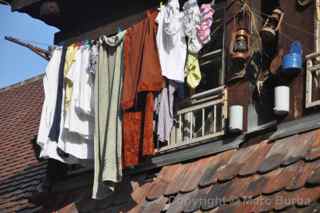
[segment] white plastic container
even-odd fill
[[[290,88],[286,86],[277,86],[279,87],[275,87],[275,92],[274,109],[274,113],[277,115],[284,115],[288,113],[290,109]]]
[[[239,105],[232,105],[234,106],[230,106],[229,112],[230,110],[229,122],[229,126],[230,132],[237,133],[243,131],[243,106]]]

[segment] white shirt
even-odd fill
[[[203,45],[202,45],[197,36],[197,28],[199,27],[201,19],[201,15],[197,0],[189,0],[187,1],[186,1],[183,7],[183,11],[184,15],[183,20],[184,31],[186,35],[188,38],[188,49],[190,53],[197,54],[201,49]]]
[[[63,111],[65,111],[65,119],[64,128],[72,133],[78,134],[82,137],[86,139],[92,139],[93,135],[93,125],[94,121],[93,117],[87,114],[87,112],[91,113],[92,110],[91,103],[93,87],[93,84],[89,83],[88,71],[89,61],[89,49],[84,46],[81,46],[76,53],[75,61],[70,68],[67,78],[73,82],[72,94],[69,107]]]
[[[162,71],[162,75],[171,80],[174,80],[180,82],[184,82],[184,70],[187,52],[186,38],[184,33],[183,26],[182,22],[183,14],[179,9],[180,5],[178,0],[169,0],[168,4],[160,8],[160,11],[155,21],[158,23],[158,30],[156,39],[159,55],[160,63]]]
[[[44,93],[45,95],[42,110],[39,129],[38,131],[37,144],[41,147],[40,158],[50,158],[58,160],[62,162],[67,162],[59,156],[57,152],[57,141],[51,141],[49,137],[49,133],[53,122],[56,105],[57,94],[59,74],[59,69],[61,60],[62,52],[62,48],[54,48],[52,56],[46,68],[45,74],[43,78]],[[67,163],[75,163],[74,159],[69,159]]]
[[[81,46],[76,53],[75,62],[71,66],[67,78],[73,82],[72,93],[70,103],[67,109],[64,108],[65,106],[63,102],[62,106],[62,110],[59,141],[58,142],[58,146],[61,150],[75,158],[82,159],[93,159],[93,142],[94,122],[94,118],[84,113],[82,109],[86,107],[80,104],[81,95],[82,89],[86,86],[83,84],[88,84],[88,88],[93,90],[93,85],[89,85],[86,79],[87,72],[89,64],[89,49],[84,46]],[[91,100],[92,93],[90,93],[90,97],[87,93],[88,97],[82,97],[86,100]],[[63,96],[65,95],[63,92]]]
[[[82,46],[81,50],[82,52],[80,69],[81,71],[78,81],[79,81],[78,88],[75,88],[75,106],[78,113],[82,113],[88,116],[94,116],[94,98],[93,94],[94,90],[94,75],[90,70],[89,68],[90,64],[89,65],[90,57],[90,51],[89,47],[83,46]]]

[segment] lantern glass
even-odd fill
[[[248,51],[248,46],[246,38],[244,36],[240,35],[241,36],[237,36],[236,41],[234,45],[234,52],[244,52]]]

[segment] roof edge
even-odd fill
[[[44,74],[43,72],[42,74],[38,75],[22,81],[16,83],[2,88],[0,88],[0,93],[8,90],[20,87],[30,83],[32,83],[43,78]]]

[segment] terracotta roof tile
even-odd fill
[[[222,181],[223,182],[229,180],[230,180],[237,175],[242,165],[244,165],[246,162],[247,164],[246,160],[253,152],[256,147],[257,146],[253,146],[247,148],[241,149],[234,153],[234,155],[233,155],[225,166],[221,166],[216,175],[218,179],[218,181]]]
[[[134,177],[126,177],[126,183],[117,191],[115,197],[96,205],[99,211],[91,210],[95,212],[164,212],[168,213],[179,212],[224,212],[228,213],[237,212],[255,212],[274,211],[309,212],[319,207],[320,191],[319,175],[320,159],[315,158],[311,159],[306,158],[315,148],[315,139],[319,129],[299,135],[293,136],[270,143],[266,141],[243,148],[229,151],[195,160],[191,162],[165,166],[151,179],[146,180],[146,174],[141,174]],[[76,195],[68,196],[70,198],[60,198],[66,202],[57,202],[60,206],[72,203],[77,197]],[[28,181],[20,183],[23,188],[28,188]],[[83,205],[90,202],[83,198]],[[77,207],[80,206],[81,201],[77,200]],[[10,195],[8,199],[16,197]],[[11,203],[17,202],[13,198]],[[108,203],[108,205],[101,204]]]
[[[199,192],[196,190],[193,191],[189,193],[180,194],[180,193],[175,197],[173,201],[169,206],[166,212],[166,213],[170,213],[183,212],[183,211],[185,207],[190,201],[192,197],[197,196],[195,195]]]
[[[310,185],[316,186],[320,185],[320,168],[317,168],[317,169],[313,171],[311,176],[312,177],[308,178],[307,183]]]
[[[247,162],[241,166],[239,173],[240,176],[246,176],[250,175],[255,174],[264,160],[267,154],[272,146],[273,145],[267,142],[269,141],[264,141],[257,145],[256,144],[256,149],[247,160]]]
[[[222,166],[226,164],[232,156],[232,154],[236,151],[234,150],[230,150],[223,153],[214,156],[210,162],[208,167],[205,171],[201,178],[199,183],[200,187],[204,187],[214,183],[217,182],[217,170]]]
[[[192,171],[190,171],[188,176],[187,177],[184,181],[185,181],[183,185],[180,190],[180,192],[184,193],[193,191],[198,185],[201,178],[212,158],[208,157],[210,158],[200,159],[192,168],[191,166]]]
[[[308,163],[301,164],[299,168],[298,167],[296,172],[297,172],[295,177],[289,181],[286,187],[286,190],[295,190],[300,188],[304,186],[307,180],[312,174],[312,173],[315,169],[320,167],[320,158],[319,160]]]
[[[217,213],[231,213],[229,212],[245,213],[252,212],[254,208],[254,204],[251,202],[242,202],[238,201],[238,202],[231,203],[230,205],[221,206],[211,212],[215,211]]]
[[[280,140],[275,143],[273,143],[272,147],[266,156],[258,171],[262,173],[265,173],[272,170],[277,168],[280,167],[280,166],[287,155],[289,147],[290,147],[290,142],[293,140],[297,140],[295,139],[299,136],[293,136],[288,138],[282,139]]]
[[[226,192],[224,196],[225,202],[234,202],[234,201],[244,197],[245,195],[244,193],[247,189],[250,183],[251,183],[258,179],[260,177],[257,175],[254,175],[250,176],[242,178],[236,178],[232,183],[228,190]]]
[[[263,188],[268,181],[268,178],[264,176],[259,176],[259,177],[254,180],[255,181],[250,182],[246,190],[242,192],[242,194],[241,198],[245,200],[251,199],[261,194]]]
[[[168,185],[164,194],[167,196],[175,194],[177,194],[179,191],[184,182],[183,181],[187,178],[189,170],[190,171],[192,171],[192,165],[193,167],[195,163],[187,163],[180,167],[182,168],[178,170],[173,181]]]
[[[272,210],[273,209],[273,205],[275,200],[274,201],[274,196],[259,196],[257,197],[251,201],[247,201],[248,203],[252,203],[252,207],[251,211],[254,212],[268,212]]]
[[[131,198],[137,203],[141,203],[145,198],[152,185],[152,182],[149,182],[145,183],[139,187],[131,193]]]
[[[313,188],[303,188],[293,193],[288,197],[295,202],[296,206],[300,207],[304,207],[310,205],[310,203],[311,203],[318,200],[320,197],[320,186]]]
[[[310,148],[310,149],[305,157],[306,160],[310,161],[315,160],[319,158],[320,158],[320,130],[316,130],[314,135],[311,140],[312,140],[312,144]]]
[[[168,166],[164,167],[159,174],[159,175],[150,188],[146,198],[149,200],[154,200],[162,196],[164,193],[167,187],[176,177],[179,172],[182,168],[181,164],[175,164],[177,165]]]
[[[292,137],[289,148],[288,149],[287,155],[285,157],[282,163],[282,165],[286,166],[290,164],[294,163],[299,160],[304,158],[307,153],[308,152],[313,141],[312,140],[313,135],[314,137],[314,132],[309,132],[304,134],[297,136],[299,137]]]
[[[294,213],[313,213],[320,212],[320,204],[319,202],[315,202],[306,207],[293,207],[288,210],[287,211],[287,212]]]
[[[0,165],[0,212],[4,211],[11,212],[29,211],[30,212],[37,211],[43,207],[32,204],[27,200],[32,194],[39,182],[46,173],[46,162],[39,162],[36,157],[32,141],[37,134],[43,99],[42,77],[37,77],[23,83],[0,90],[0,148],[1,152]]]
[[[163,191],[164,191],[168,184],[168,183],[163,181],[163,179],[162,181],[161,179],[156,182],[152,184],[150,188],[147,196],[146,197],[147,200],[152,201],[157,199],[163,195]]]
[[[281,190],[285,188],[291,180],[295,178],[297,174],[299,167],[303,165],[304,164],[303,162],[299,162],[299,163],[294,164],[285,168],[280,168],[271,172],[266,175],[265,175],[268,179],[262,191],[262,193],[266,194],[270,194]]]
[[[224,199],[224,195],[230,186],[231,184],[231,182],[228,182],[224,183],[213,185],[211,189],[208,193],[206,198],[206,202],[203,202],[201,206],[201,209],[206,211],[209,210],[213,209],[221,205],[223,205]]]
[[[285,210],[289,208],[291,207],[289,206],[295,205],[294,200],[291,200],[289,197],[292,195],[288,192],[286,191],[282,191],[278,193],[271,196],[267,196],[271,198],[273,206],[273,209],[277,211]]]
[[[211,185],[210,187],[200,188],[201,189],[197,190],[197,193],[194,193],[194,197],[193,195],[191,202],[188,202],[184,209],[184,212],[192,212],[199,211],[201,207],[207,200],[206,201],[207,196],[210,191],[212,187]]]
[[[162,198],[161,196],[158,200],[152,201],[145,201],[144,205],[142,207],[141,212],[143,213],[143,212],[147,213],[152,212],[161,212],[161,211],[164,207],[165,206],[167,201],[168,201],[168,198],[162,196]]]

